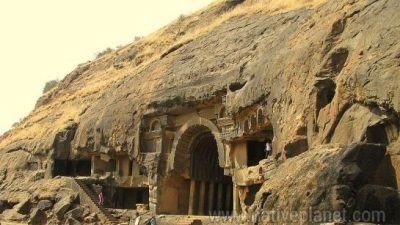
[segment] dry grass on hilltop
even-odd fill
[[[110,60],[118,55],[123,54],[135,48],[140,50],[133,60],[138,60],[137,66],[132,66],[132,62],[122,71],[115,71],[112,67],[105,71],[98,71],[90,75],[91,77],[87,81],[87,85],[85,89],[79,91],[79,96],[86,96],[96,92],[110,84],[126,76],[132,76],[152,62],[159,59],[161,54],[172,47],[178,44],[187,42],[205,34],[218,27],[223,23],[231,18],[241,16],[247,16],[255,14],[272,14],[281,13],[308,6],[314,6],[322,3],[328,0],[246,0],[235,7],[230,7],[226,0],[218,0],[207,7],[187,16],[182,15],[168,25],[149,35],[123,47],[123,48],[106,55],[92,63],[101,64],[105,61]]]
[[[75,101],[86,98],[104,89],[128,76],[135,76],[150,63],[160,59],[161,54],[175,45],[193,40],[213,30],[231,18],[241,16],[247,16],[257,14],[272,14],[282,13],[304,7],[314,6],[329,0],[246,0],[242,3],[234,7],[227,0],[217,0],[207,7],[187,16],[182,15],[168,25],[149,35],[110,53],[102,56],[91,62],[90,69],[78,77],[75,81],[81,85],[77,87],[73,85],[65,85],[69,87],[63,90],[59,87],[47,92],[42,98],[48,98],[52,100],[44,105],[40,105],[15,128],[0,138],[0,149],[20,140],[33,139],[43,139],[54,136],[54,134],[62,129],[68,121],[79,122],[81,113],[88,106],[82,105],[82,101]],[[109,62],[113,62],[115,58],[121,55],[126,54],[133,49],[138,49],[138,52],[132,60],[122,62],[124,68],[116,70]],[[159,71],[160,77],[163,71]],[[86,63],[79,66],[88,65]],[[112,66],[105,68],[109,64]]]

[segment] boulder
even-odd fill
[[[91,214],[85,217],[84,220],[85,223],[93,223],[99,220],[98,215],[95,213],[91,213]]]
[[[70,217],[68,217],[65,222],[64,225],[81,225],[81,222],[78,220],[74,218]]]
[[[79,206],[78,207],[73,209],[69,211],[65,214],[65,217],[69,218],[73,218],[79,220],[79,221],[83,221],[85,214],[87,213],[86,208],[87,207]]]
[[[44,210],[37,208],[33,208],[30,213],[29,216],[28,224],[35,225],[43,225],[47,223],[47,217],[45,212],[42,211]]]
[[[70,207],[73,201],[73,195],[69,195],[64,197],[60,200],[54,205],[54,209],[53,209],[58,219],[61,220],[64,216],[64,215]]]
[[[37,205],[37,208],[41,209],[41,210],[45,211],[51,208],[53,205],[52,201],[48,200],[40,200]]]
[[[2,219],[8,221],[25,221],[27,219],[27,215],[21,214],[16,211],[12,209],[8,210],[5,210],[2,214]]]

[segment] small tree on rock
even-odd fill
[[[46,82],[45,87],[43,89],[43,94],[47,92],[56,86],[58,86],[56,85],[60,82],[59,81],[58,79],[54,79],[56,80],[51,80]]]

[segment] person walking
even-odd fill
[[[97,204],[102,205],[104,204],[104,196],[102,191],[100,191],[99,195],[98,193],[99,203]]]

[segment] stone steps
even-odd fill
[[[83,194],[87,196],[90,200],[95,209],[97,209],[95,213],[102,214],[104,218],[106,218],[107,221],[102,221],[105,222],[108,224],[117,224],[121,222],[121,221],[113,216],[104,206],[100,205],[98,205],[98,197],[89,189],[85,183],[77,179],[74,179],[74,180],[77,185],[81,190],[79,194]]]

